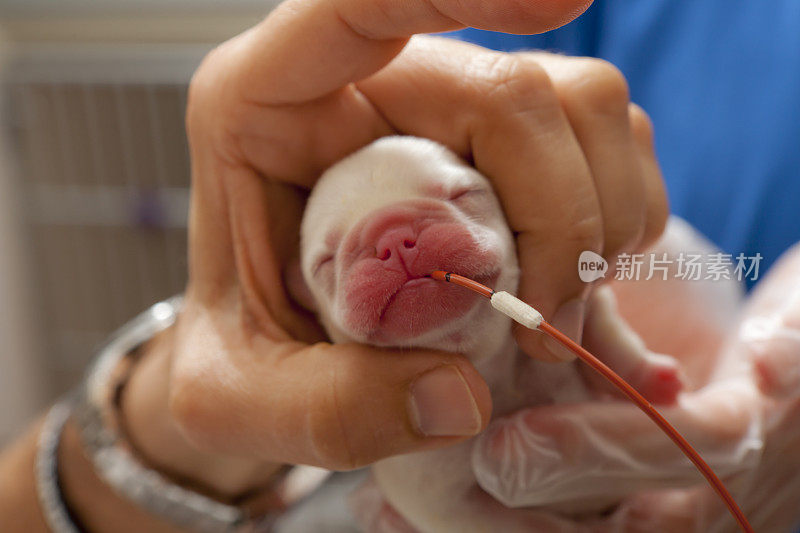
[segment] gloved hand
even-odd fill
[[[800,245],[796,245],[786,253],[754,291],[744,312],[739,326],[726,352],[734,360],[752,360],[761,395],[765,444],[760,461],[754,470],[736,480],[736,498],[757,532],[779,533],[795,531],[800,523],[800,396]],[[620,516],[627,516],[631,531],[698,532],[734,531],[725,509],[708,487],[701,485],[688,490],[675,490],[643,494],[627,501],[619,510]]]
[[[635,324],[649,346],[683,359],[704,358],[704,362],[687,365],[690,390],[675,406],[661,410],[714,467],[727,484],[757,531],[788,531],[800,521],[800,407],[800,246],[793,248],[762,283],[742,311],[739,286],[732,282],[696,282],[675,280],[671,271],[667,281],[612,283],[626,322]],[[578,531],[674,532],[737,531],[737,527],[722,503],[680,451],[635,407],[622,401],[600,401],[581,405],[533,407],[493,422],[487,431],[476,439],[473,457],[475,472],[482,486],[507,504],[521,506],[560,502],[563,504],[537,510],[543,532]],[[369,532],[406,531],[406,523],[381,499],[377,489],[367,484],[354,494],[354,510]],[[655,249],[673,254],[680,250],[710,252],[713,248],[679,221],[673,220]],[[625,497],[612,513],[569,518],[552,510],[567,510],[570,499],[593,497],[600,507],[621,497]],[[696,342],[685,342],[679,333],[689,331]]]
[[[603,331],[598,331],[589,315],[583,338],[584,346],[602,360],[605,354],[621,350],[652,350],[676,356],[685,366],[688,393],[680,395],[676,406],[662,406],[659,411],[698,449],[718,475],[727,477],[754,467],[761,449],[761,404],[750,366],[722,349],[723,339],[734,331],[741,290],[734,281],[686,281],[676,277],[679,253],[693,251],[707,256],[717,251],[681,220],[672,218],[663,238],[644,256],[663,259],[665,253],[670,268],[664,281],[659,275],[647,280],[617,282],[598,288],[596,297],[615,291],[619,298],[620,320],[602,321]],[[481,487],[510,507],[545,506],[569,511],[571,501],[580,501],[583,508],[591,501],[599,511],[631,494],[647,489],[693,485],[701,478],[695,467],[657,427],[627,399],[583,404],[533,407],[494,421],[476,440],[473,452],[473,468]],[[606,382],[587,369],[587,377],[600,393],[620,397]],[[635,322],[644,337],[639,337],[622,318]]]

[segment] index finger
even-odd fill
[[[469,26],[483,29],[513,33],[540,33],[565,24],[579,15],[591,4],[591,0],[466,0],[458,2],[438,0],[288,0],[277,7],[263,22],[237,38],[240,49],[238,67],[241,95],[245,100],[265,105],[291,104],[312,100],[376,72],[400,52],[410,35],[454,30]]]

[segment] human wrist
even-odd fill
[[[221,500],[232,501],[244,494],[252,492],[269,485],[269,480],[282,469],[280,463],[268,463],[235,457],[226,457],[202,450],[187,439],[170,413],[169,401],[170,371],[175,325],[159,334],[140,348],[139,360],[132,370],[124,387],[120,401],[120,422],[129,443],[143,462],[183,485]]]
[[[136,450],[125,430],[121,404],[124,390],[139,362],[151,360],[164,361],[170,366],[171,352],[153,348],[161,343],[153,341],[174,324],[183,305],[183,297],[175,297],[154,305],[118,329],[99,352],[82,385],[76,392],[73,420],[78,428],[85,455],[89,459],[98,478],[128,503],[145,512],[169,522],[172,526],[200,532],[238,531],[256,527],[268,527],[299,495],[291,493],[292,481],[301,470],[294,470],[284,479],[287,468],[280,469],[278,474],[266,477],[266,482],[256,490],[248,490],[234,498],[201,481],[213,477],[212,467],[222,473],[217,483],[256,478],[263,464],[206,453],[189,445],[180,438],[171,440],[163,425],[152,425],[158,418],[150,419],[151,427],[161,427],[162,431],[145,431],[148,440],[157,435],[173,456],[183,451],[190,455],[173,462],[178,471],[187,471],[191,464],[201,476],[170,476],[172,464],[169,459],[161,460],[163,467],[159,468],[150,463]],[[170,382],[166,367],[162,375],[165,379],[160,387],[157,379],[149,380],[144,394],[131,395],[139,398],[155,397],[153,404],[163,413],[167,412],[164,406],[169,390],[162,385]],[[151,352],[166,354],[166,359],[149,357]],[[159,388],[162,392],[162,404],[157,401]],[[159,339],[169,339],[169,333]],[[248,476],[236,478],[236,474]]]

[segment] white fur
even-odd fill
[[[334,282],[328,286],[315,279],[312,271],[317,260],[332,251],[324,241],[328,231],[343,235],[360,220],[401,200],[431,197],[424,192],[426,186],[440,184],[445,187],[439,199],[467,226],[477,240],[500,249],[503,255],[503,269],[495,288],[516,292],[519,275],[513,238],[504,219],[499,203],[489,191],[483,213],[468,215],[451,206],[447,200],[450,193],[464,187],[482,187],[491,192],[491,185],[482,175],[467,165],[449,150],[431,141],[408,137],[387,137],[379,140],[332,166],[317,182],[309,199],[301,228],[301,267],[304,278],[316,303],[319,318],[334,342],[367,341],[344,330],[342,319],[344,305],[336,286],[341,274],[341,257],[334,258]],[[497,353],[506,335],[484,335],[469,326],[482,323],[481,332],[500,332],[508,330],[510,321],[486,306],[474,307],[466,316],[414,340],[413,346],[472,353],[477,356]],[[445,338],[455,331],[470,332],[457,347]]]
[[[468,213],[449,202],[449,194],[463,187],[492,188],[488,180],[444,147],[427,140],[405,137],[390,137],[381,139],[332,166],[320,179],[310,196],[301,229],[301,263],[303,275],[317,304],[319,317],[334,342],[365,341],[342,325],[343,302],[340,296],[341,258],[336,256],[327,277],[314,274],[314,267],[319,258],[336,252],[326,241],[326,234],[344,236],[360,220],[401,201],[416,198],[432,198],[441,202],[486,246],[495,248],[501,257],[502,269],[494,289],[508,292],[509,298],[499,296],[494,304],[504,312],[530,325],[538,325],[541,315],[510,295],[516,292],[519,276],[514,240],[505,220],[499,201],[490,192]],[[462,352],[470,358],[491,387],[495,417],[529,405],[579,401],[587,397],[586,387],[574,363],[560,364],[540,363],[519,352],[511,335],[509,318],[482,301],[463,316],[410,341],[406,345]],[[489,509],[475,500],[477,482],[470,463],[472,441],[467,441],[450,448],[395,457],[381,461],[373,466],[373,473],[386,499],[415,527],[422,531],[528,531],[524,511],[509,513]],[[431,196],[431,186],[439,186],[440,197]],[[455,331],[461,335],[458,344],[449,339]],[[484,493],[480,498],[492,498]]]

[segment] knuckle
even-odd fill
[[[661,188],[662,194],[658,194],[652,210],[652,214],[648,216],[653,220],[652,224],[656,227],[658,235],[664,230],[668,220],[670,211],[668,201],[665,193],[663,193],[663,187]]]
[[[556,100],[550,96],[554,93],[552,82],[544,68],[532,59],[518,54],[492,54],[485,74],[489,87],[487,102],[493,110],[512,111],[526,110],[546,102]]]
[[[574,219],[570,225],[563,229],[561,239],[566,242],[572,244],[576,248],[583,250],[601,251],[604,243],[603,225],[602,216],[598,213],[591,213]]]
[[[195,124],[196,125],[206,102],[213,98],[215,74],[219,63],[220,47],[217,47],[207,54],[193,74],[189,83],[187,91],[187,99],[186,118],[187,128],[190,132]]]
[[[644,184],[638,173],[608,200],[609,205],[604,208],[604,252],[611,255],[635,247],[642,237],[645,230],[646,216],[646,200]]]
[[[560,211],[560,216],[550,216],[536,217],[536,221],[520,229],[517,239],[519,246],[524,249],[540,249],[550,247],[557,243],[559,247],[565,247],[573,250],[602,252],[604,242],[603,219],[597,200],[593,196],[585,198],[576,197]]]
[[[312,388],[315,392],[309,399],[313,408],[308,410],[307,431],[310,448],[320,465],[333,470],[351,470],[368,464],[373,458],[364,456],[363,446],[357,446],[358,431],[347,422],[353,418],[347,416],[346,398],[345,391],[340,391],[342,380],[328,378],[321,380]],[[340,372],[339,367],[333,372]]]
[[[644,219],[644,213],[639,216],[622,217],[611,223],[606,223],[606,231],[604,239],[604,247],[603,254],[607,257],[614,257],[620,253],[635,248],[641,240],[645,232]]]
[[[656,241],[662,234],[665,230],[669,219],[669,207],[665,197],[653,203],[648,207],[644,234],[642,240],[644,245],[648,245]]]
[[[592,112],[608,114],[617,114],[626,113],[629,100],[629,89],[626,79],[619,69],[607,61],[593,58],[582,58],[576,63],[573,75],[570,80],[562,85],[563,96],[569,104],[587,109]]]
[[[235,122],[241,120],[241,106],[236,104],[236,97],[239,93],[236,84],[235,71],[236,57],[232,54],[230,41],[218,46],[207,54],[192,76],[187,89],[185,121],[186,130],[190,140],[195,137],[207,136],[212,132],[219,132],[224,129],[222,126],[223,122]]]
[[[311,444],[316,454],[317,460],[319,465],[327,469],[338,471],[347,471],[356,469],[369,464],[369,461],[360,461],[356,459],[350,451],[346,443],[332,439],[330,430],[327,429],[311,433]]]
[[[367,463],[358,461],[351,448],[344,425],[337,416],[331,416],[331,412],[323,408],[318,410],[310,417],[308,428],[309,442],[319,465],[329,469],[341,471],[354,469]]]
[[[647,113],[638,105],[631,103],[628,108],[630,127],[635,139],[641,144],[648,146],[652,145],[654,134],[654,129],[652,121]]]

